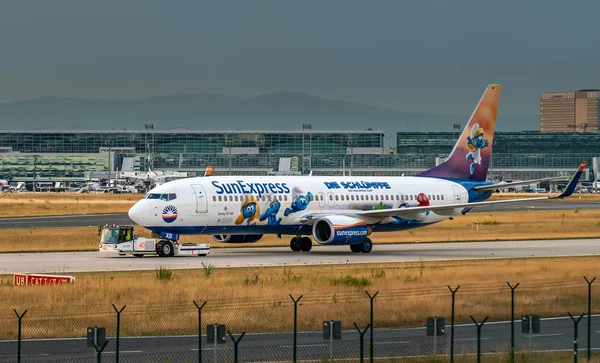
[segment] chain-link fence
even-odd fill
[[[6,307],[0,310],[0,362],[213,362],[270,362],[325,361],[351,362],[364,361],[392,362],[469,361],[504,362],[513,360],[518,362],[569,361],[579,358],[599,361],[600,335],[592,312],[600,309],[600,301],[591,296],[594,281],[580,277],[555,280],[533,280],[494,285],[441,286],[409,290],[365,291],[359,288],[355,293],[313,296],[287,295],[240,302],[233,297],[226,302],[195,301],[183,306],[160,305],[62,306],[57,300],[55,309],[48,310],[36,309],[33,295],[30,308],[21,310]],[[560,290],[561,294],[548,297],[551,290]]]

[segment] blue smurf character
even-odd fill
[[[251,196],[245,200],[241,207],[240,211],[240,215],[235,219],[235,224],[238,225],[242,223],[247,219],[247,225],[250,225],[260,214],[257,197]]]
[[[472,126],[471,132],[471,136],[467,136],[467,145],[466,145],[470,152],[466,155],[466,159],[470,162],[470,174],[474,173],[476,164],[481,164],[481,149],[489,146],[489,143],[487,139],[484,139],[484,130],[478,126],[480,125],[476,123]]]
[[[417,224],[421,222],[418,220],[413,220],[402,218],[396,215],[392,215],[394,216],[390,216],[395,220],[394,223],[395,224]],[[408,203],[402,203],[397,207],[400,208],[408,208],[410,207]]]
[[[268,220],[268,224],[271,225],[277,225],[281,223],[282,218],[277,218],[277,215],[280,209],[281,205],[281,203],[277,200],[273,200],[269,205],[269,206],[264,213],[260,216],[259,221],[261,221]]]
[[[294,213],[305,210],[309,204],[311,199],[313,195],[310,191],[305,195],[307,196],[301,195],[299,195],[295,201],[291,203],[290,208],[286,208],[284,215],[286,217],[292,213]]]

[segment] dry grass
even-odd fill
[[[401,232],[375,233],[370,237],[377,243],[396,243],[421,241],[427,242],[510,240],[600,237],[600,209],[593,210],[503,212],[470,214],[457,217],[452,221],[445,221],[438,224],[418,229]],[[90,227],[23,229],[3,229],[4,243],[0,244],[0,252],[82,251],[87,250],[97,250],[99,239],[96,226]],[[181,241],[190,242],[211,242],[211,246],[231,248],[253,246],[289,246],[289,239],[285,236],[281,239],[269,234],[255,244],[229,244],[217,243],[209,236],[184,236]],[[149,238],[150,232],[138,226],[136,230],[139,235]],[[478,231],[476,223],[479,222]]]
[[[19,193],[9,194],[5,193],[0,195],[0,206],[2,209],[2,217],[37,216],[82,214],[126,213],[144,195],[134,194],[86,194],[64,193]]]
[[[219,268],[208,274],[201,270],[174,270],[172,280],[158,280],[153,272],[77,273],[75,285],[56,286],[12,287],[10,275],[0,280],[0,339],[14,338],[16,321],[12,309],[27,310],[23,335],[28,338],[67,336],[81,336],[86,326],[104,326],[113,334],[115,314],[110,305],[127,306],[122,316],[122,335],[194,334],[197,328],[196,310],[191,301],[208,301],[203,314],[203,321],[224,323],[234,332],[291,331],[293,311],[289,293],[296,297],[303,295],[299,309],[299,329],[304,330],[319,330],[322,320],[341,319],[348,328],[354,321],[361,326],[368,324],[369,302],[364,290],[380,292],[375,301],[375,327],[421,326],[427,316],[445,316],[448,320],[450,313],[450,295],[447,286],[461,286],[457,294],[456,311],[458,322],[469,322],[469,314],[480,318],[488,314],[491,321],[506,319],[510,316],[510,291],[505,282],[521,283],[516,292],[516,317],[528,312],[547,316],[566,315],[567,311],[578,313],[586,311],[587,289],[583,276],[594,276],[600,270],[600,257],[559,258],[448,262],[421,262],[369,265],[358,264],[337,266],[249,268]],[[594,298],[592,310],[596,312],[600,309],[600,300]]]

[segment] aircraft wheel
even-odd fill
[[[308,237],[303,237],[299,239],[299,244],[298,242],[301,251],[305,252],[309,252],[311,250],[312,246],[312,240]]]
[[[299,248],[298,239],[300,238],[294,237],[290,240],[290,247],[292,251],[296,252],[300,251],[300,246]]]
[[[367,238],[359,245],[361,248],[361,252],[364,253],[370,253],[372,249],[372,241],[368,238]]]
[[[362,244],[352,244],[354,245],[350,245],[350,248],[353,253],[360,253],[362,250]]]

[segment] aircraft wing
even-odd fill
[[[563,180],[567,178],[562,176],[560,177],[556,177],[537,179],[507,183],[490,185],[481,186],[477,186],[472,189],[479,191],[484,191],[500,189],[514,187],[514,186],[529,185],[534,183],[545,182],[543,181]]]
[[[361,217],[383,218],[386,217],[397,216],[415,219],[420,219],[415,217],[421,212],[431,211],[441,215],[455,215],[456,209],[465,208],[469,208],[502,204],[524,202],[529,202],[538,200],[561,199],[569,197],[574,192],[583,171],[588,162],[584,161],[576,172],[563,192],[556,196],[529,198],[522,198],[506,200],[466,203],[430,206],[388,209],[380,210],[358,211],[352,214]]]

